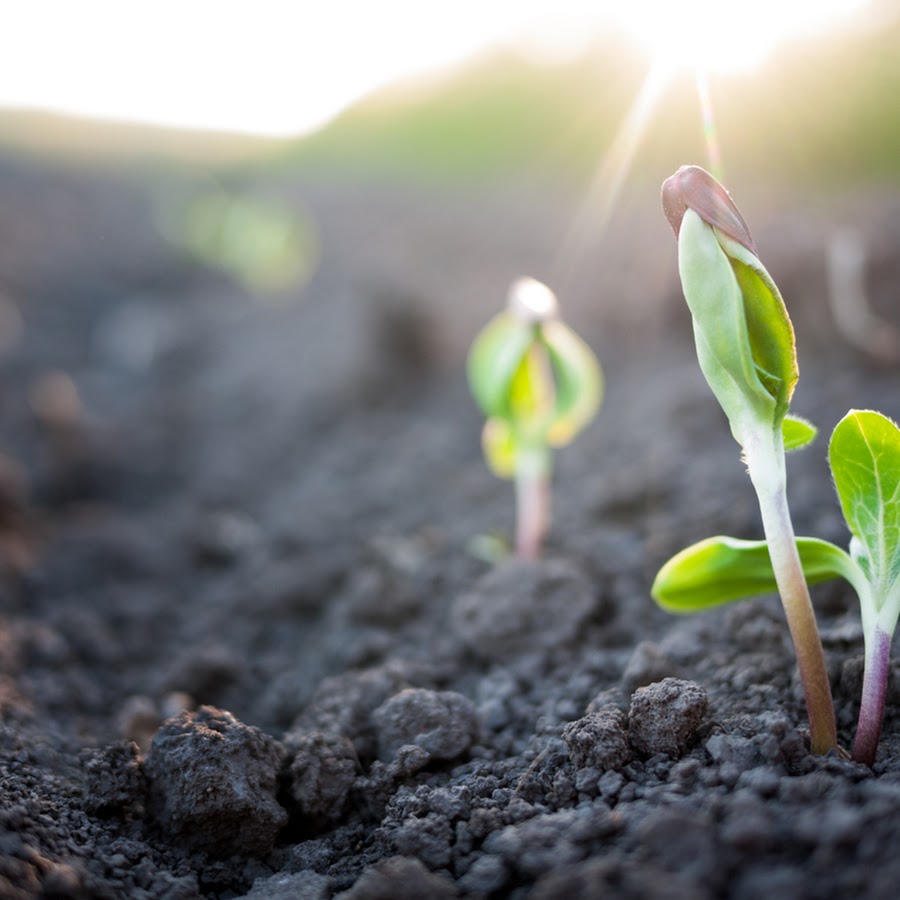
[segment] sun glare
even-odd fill
[[[788,41],[805,38],[837,25],[862,9],[868,0],[736,0],[730,3],[719,0],[628,0],[614,13],[622,28],[647,49],[656,61],[672,67],[690,66],[706,71],[732,72],[752,69],[758,66],[781,45]]]
[[[592,36],[622,29],[659,64],[671,66],[687,62],[706,69],[732,69],[756,65],[780,43],[837,24],[865,6],[868,0],[501,0],[460,0],[441,9],[409,0],[339,0],[313,5],[286,0],[257,0],[251,5],[222,3],[217,0],[136,0],[127,4],[117,0],[32,0],[5,8],[0,48],[0,106],[40,108],[89,116],[275,135],[297,134],[316,127],[365,94],[395,80],[412,78],[460,63],[494,46],[514,46],[542,63],[559,62],[588,50]]]

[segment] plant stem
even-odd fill
[[[516,553],[519,558],[533,560],[540,557],[542,544],[549,529],[551,493],[550,487],[551,473],[551,458],[549,449],[545,447],[527,447],[519,450],[516,459],[516,471],[515,475],[517,508],[516,533]]]
[[[875,760],[877,747],[882,727],[890,663],[891,635],[875,625],[873,629],[867,629],[865,635],[865,664],[861,703],[857,730],[852,750],[853,759],[871,767]]]
[[[780,429],[772,441],[761,442],[745,449],[747,465],[758,497],[763,526],[772,565],[785,614],[794,645],[809,718],[812,754],[822,755],[837,747],[836,724],[829,679],[815,617],[799,555],[787,501],[783,444]]]

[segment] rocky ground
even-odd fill
[[[725,423],[698,371],[674,269],[674,244],[650,190],[627,195],[605,232],[572,232],[576,202],[550,189],[420,190],[283,181],[277,188],[314,218],[323,254],[306,289],[261,303],[159,238],[151,214],[157,176],[59,171],[0,163],[0,550],[5,570],[0,605],[0,898],[494,898],[621,897],[626,898],[895,897],[900,871],[900,679],[894,678],[876,767],[810,756],[792,651],[777,599],[765,598],[690,619],[672,619],[654,607],[647,590],[660,563],[690,541],[715,533],[760,536],[754,497]],[[464,382],[465,349],[475,332],[499,307],[509,280],[527,272],[558,286],[563,308],[603,361],[608,397],[595,425],[557,457],[554,528],[543,562],[486,561],[486,536],[509,533],[513,490],[490,476],[479,455],[479,419]],[[838,331],[827,300],[824,247],[839,225],[856,222],[869,256],[866,289],[876,314],[890,317],[900,281],[900,194],[888,190],[801,205],[735,193],[794,316],[802,371],[794,408],[828,431],[853,405],[899,416],[898,367],[890,345],[875,359]],[[823,584],[814,590],[844,745],[851,743],[862,678],[859,613],[849,588]],[[846,543],[820,440],[789,464],[796,530]]]

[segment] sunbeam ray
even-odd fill
[[[708,169],[719,182],[725,182],[725,176],[718,134],[709,86],[708,74],[703,70],[698,68],[695,73],[695,78],[700,108],[704,141],[706,146]]]
[[[571,224],[562,239],[552,267],[555,284],[564,292],[579,267],[579,262],[589,245],[597,241],[609,222],[649,121],[671,79],[672,71],[668,65],[655,63],[650,68],[627,114],[599,165],[584,197],[573,215]]]

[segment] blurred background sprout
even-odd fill
[[[592,351],[559,317],[556,297],[546,285],[527,277],[516,280],[509,290],[508,308],[493,318],[477,337],[469,354],[468,373],[472,393],[487,418],[481,437],[487,464],[498,477],[516,481],[516,553],[524,559],[538,558],[550,521],[550,487],[553,449],[567,445],[593,418],[601,404],[603,387],[602,372]]]
[[[315,229],[308,215],[300,209],[258,193],[214,189],[174,200],[162,206],[158,218],[160,230],[168,240],[202,263],[223,271],[252,293],[270,294],[304,286],[311,276],[319,258],[319,247]]]

